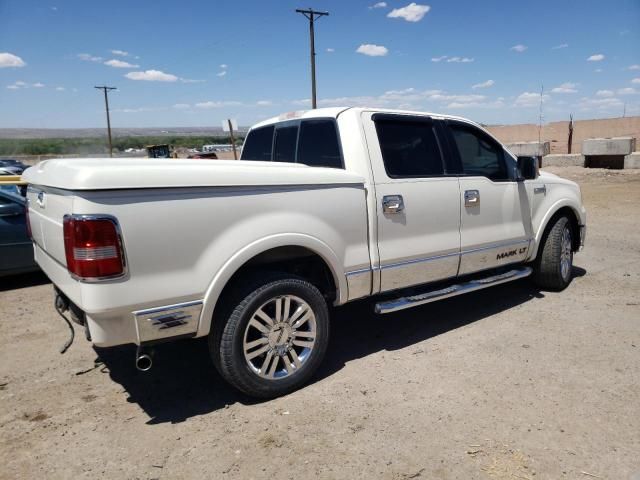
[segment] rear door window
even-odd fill
[[[375,121],[377,132],[386,172],[392,178],[415,177],[425,177],[443,175],[444,171],[441,153],[434,131],[432,122],[419,120],[413,121],[409,119],[381,119]]]
[[[337,129],[334,121],[330,119],[323,119],[321,120],[306,120],[301,122],[300,137],[298,147],[298,151],[297,162],[305,165],[336,168],[343,168],[342,158],[338,141]]]
[[[297,145],[298,125],[294,125],[292,126],[280,127],[276,129],[275,137],[273,161],[280,162],[295,162],[296,149]]]
[[[241,156],[241,160],[271,161],[271,157],[273,140],[274,126],[270,124],[270,126],[263,127],[251,130],[248,135],[245,141]]]

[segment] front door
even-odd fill
[[[436,133],[437,127],[429,116],[372,113],[363,111],[363,121],[374,179],[377,208],[377,230],[380,265],[380,291],[387,291],[457,276],[460,246],[460,194],[457,175],[449,173],[442,147]]]
[[[454,156],[457,156],[462,173],[460,177],[461,223],[461,254],[459,275],[466,274],[526,260],[531,236],[525,225],[530,225],[530,208],[524,183],[517,181],[515,171],[515,161],[496,141],[479,128],[467,123],[447,121]]]

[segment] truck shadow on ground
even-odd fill
[[[317,382],[341,370],[347,362],[384,350],[391,351],[402,349],[458,328],[478,321],[545,295],[526,279],[482,291],[444,300],[412,309],[385,315],[373,314],[373,300],[355,302],[333,311],[331,339],[324,363],[312,382]],[[248,405],[260,402],[236,391],[225,383],[211,364],[206,340],[193,340],[159,345],[155,351],[153,368],[147,373],[136,371],[134,363],[135,347],[130,345],[96,350],[112,380],[122,385],[129,396],[127,401],[136,403],[151,417],[147,424],[178,423],[192,417],[209,413],[237,402]],[[582,277],[587,271],[574,266],[574,277]]]

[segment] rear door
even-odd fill
[[[428,116],[389,114],[362,112],[362,118],[374,178],[377,209],[377,225],[381,292],[457,276],[460,246],[460,194],[457,176],[450,173],[445,160],[445,146],[438,140],[436,123]]]
[[[502,146],[482,130],[468,123],[447,121],[449,142],[454,159],[460,169],[461,241],[461,254],[459,275],[467,274],[525,260],[527,256],[531,236],[525,226],[529,221],[530,209],[527,195],[523,182],[517,182],[513,160],[504,150]]]

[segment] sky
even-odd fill
[[[459,115],[487,124],[539,123],[541,92],[543,122],[579,119],[640,115],[640,0],[578,1],[418,0],[358,1],[220,0],[166,1],[0,0],[0,128],[61,128],[102,127],[105,123],[103,95],[93,86],[104,85],[118,87],[109,96],[113,127],[220,126],[223,119],[232,118],[245,126],[281,113],[311,108],[308,21],[294,9],[311,7],[331,13],[315,22],[318,105],[398,108]]]

